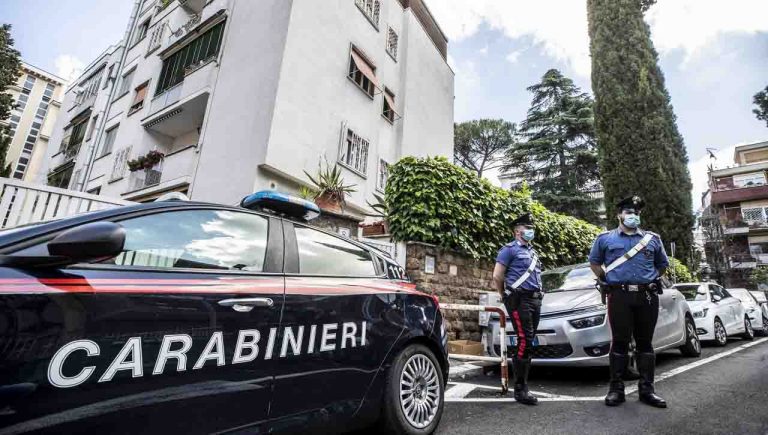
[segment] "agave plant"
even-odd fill
[[[364,214],[367,216],[380,218],[387,219],[388,215],[388,207],[386,201],[384,197],[374,192],[375,203],[369,202],[371,201],[366,201],[369,207],[374,210],[374,212]]]
[[[354,184],[344,184],[344,180],[340,168],[334,164],[332,167],[326,161],[324,169],[322,164],[319,164],[318,173],[315,177],[304,171],[304,172],[310,180],[315,186],[314,193],[314,200],[320,199],[324,201],[329,201],[341,205],[345,204],[345,197],[351,193],[356,192]]]

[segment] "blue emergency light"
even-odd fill
[[[265,211],[299,220],[308,221],[320,216],[320,209],[315,203],[301,198],[273,191],[266,190],[254,193],[246,197],[241,201],[240,206],[247,209],[259,211]]]

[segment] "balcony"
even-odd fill
[[[135,191],[140,190],[157,185],[161,182],[162,174],[162,168],[163,164],[162,162],[149,169],[145,169],[133,172],[130,173],[129,182],[130,190]]]
[[[749,173],[718,177],[713,178],[713,190],[711,200],[711,204],[720,204],[762,199],[768,198],[768,184],[763,170]]]
[[[167,190],[189,185],[194,167],[196,155],[196,145],[191,145],[166,155],[163,161],[149,169],[132,172],[129,177],[129,192],[122,195],[130,199],[138,199],[155,192]]]
[[[729,255],[729,261],[730,267],[736,269],[751,269],[755,268],[759,266],[764,266],[768,265],[768,254],[738,254],[736,255]]]

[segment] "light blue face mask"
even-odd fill
[[[524,229],[522,233],[522,237],[525,241],[529,242],[533,240],[535,236],[535,230],[533,229]]]
[[[632,229],[638,228],[641,222],[640,216],[636,214],[632,214],[625,216],[623,222],[624,226],[625,226]]]

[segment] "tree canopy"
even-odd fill
[[[768,125],[768,85],[766,88],[753,96],[753,102],[758,107],[752,111],[760,121],[765,121],[767,127]]]
[[[687,168],[688,160],[687,152],[676,124],[676,119],[658,62],[658,57],[650,38],[650,30],[643,18],[643,5],[637,0],[587,0],[592,62],[592,86],[595,97],[595,123],[600,161],[601,178],[609,211],[620,198],[631,195],[641,195],[647,203],[642,216],[644,228],[660,233],[667,246],[674,241],[678,258],[689,265],[693,262],[691,254],[693,220],[690,175]],[[609,222],[614,226],[618,223],[609,212]]]
[[[478,177],[482,177],[488,170],[497,169],[501,166],[504,153],[512,144],[515,140],[516,132],[515,124],[499,119],[481,119],[455,124],[454,133],[454,159],[456,164],[475,173]]]
[[[14,102],[12,96],[5,92],[11,85],[15,84],[19,76],[21,67],[20,54],[17,50],[13,48],[14,42],[11,36],[11,24],[4,24],[0,26],[0,121],[4,121],[8,119],[14,106]],[[9,127],[5,126],[0,126],[0,176],[8,177],[11,168],[6,163],[6,157],[12,138],[9,133]]]
[[[595,141],[593,103],[592,99],[559,71],[553,68],[545,73],[540,82],[527,88],[534,96],[526,118],[520,125],[520,140],[506,151],[504,170],[517,179],[529,183],[534,198],[552,211],[570,214],[593,223],[602,223],[598,213],[599,201],[592,194],[601,189],[599,180],[598,159]]]

